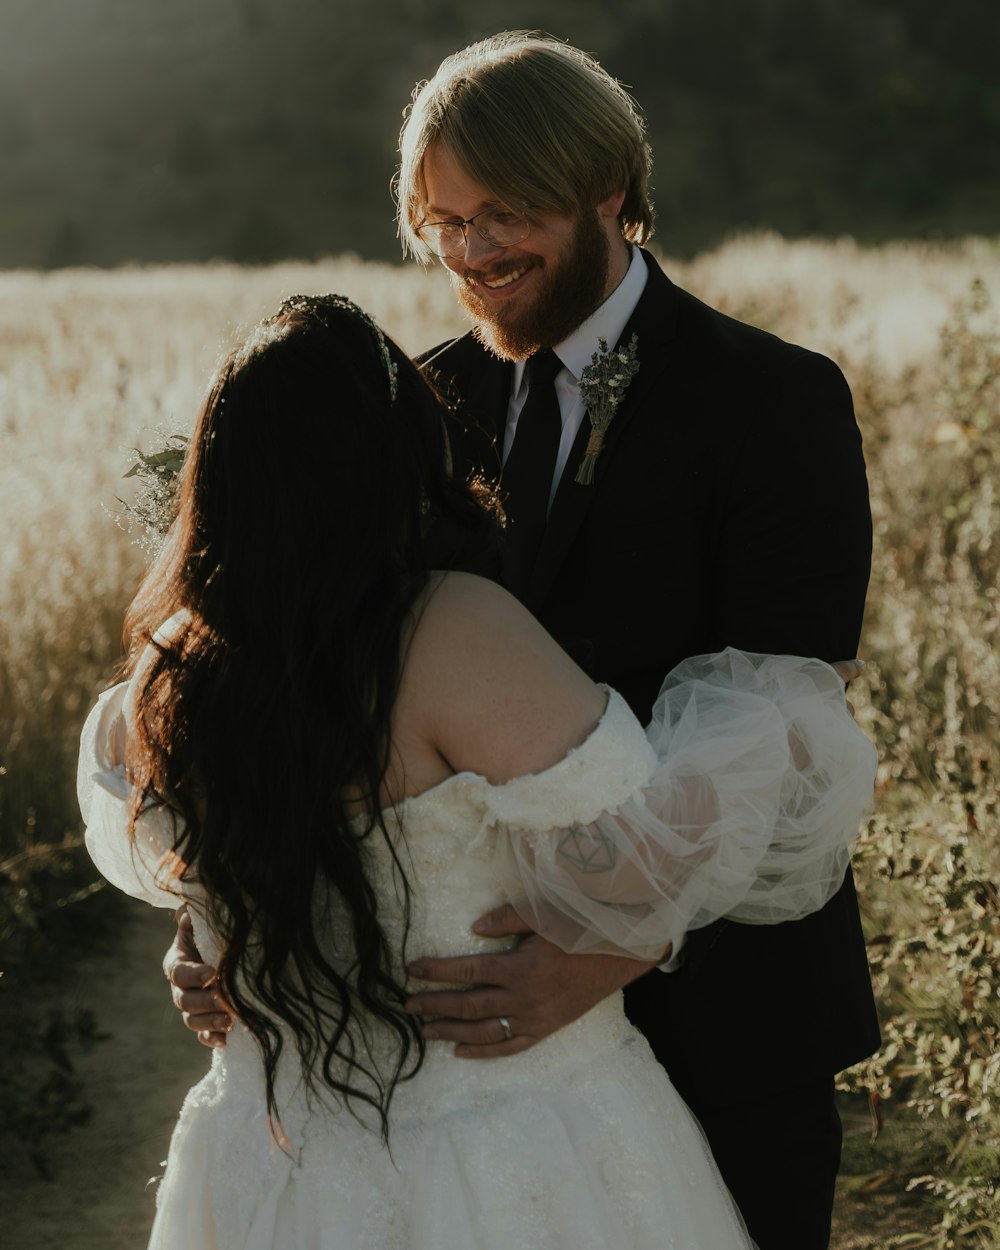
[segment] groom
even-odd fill
[[[846,383],[831,361],[723,316],[674,286],[640,245],[652,234],[648,149],[636,107],[615,81],[582,52],[539,36],[514,34],[485,41],[447,59],[416,96],[401,136],[399,223],[404,246],[422,260],[441,258],[475,329],[423,358],[426,370],[452,403],[455,471],[499,477],[510,520],[502,563],[490,572],[511,588],[590,675],[619,689],[644,723],[667,670],[686,656],[725,648],[843,658],[856,652],[869,569],[871,530],[861,444]],[[607,956],[568,956],[531,933],[506,909],[483,920],[480,933],[523,935],[511,954],[416,962],[416,976],[469,987],[417,994],[408,1007],[431,1018],[426,1035],[453,1040],[466,1058],[490,1058],[524,1050],[626,985],[626,1007],[705,1129],[720,1168],[761,1250],[820,1250],[827,1245],[841,1134],[833,1096],[833,1074],[873,1052],[879,1038],[851,874],[823,911],[793,924],[753,927],[725,921],[693,934],[665,969]],[[579,389],[602,339],[617,352],[603,360],[586,411]],[[197,995],[178,993],[194,1027],[213,1027]],[[611,420],[599,434],[590,419],[602,411]],[[178,963],[175,985],[195,974]]]
[[[474,331],[426,356],[425,368],[455,404],[454,456],[461,469],[500,478],[511,523],[501,577],[590,675],[622,691],[644,724],[665,673],[684,657],[726,647],[836,658],[856,653],[869,568],[871,531],[861,444],[846,383],[830,361],[722,316],[674,286],[640,245],[652,232],[648,150],[633,102],[591,59],[573,48],[531,36],[513,35],[486,41],[449,58],[416,96],[401,137],[400,230],[404,245],[420,259],[441,257]],[[565,1024],[626,983],[626,1007],[706,1130],[717,1160],[761,1250],[819,1250],[827,1244],[841,1133],[833,1099],[833,1074],[874,1051],[879,1039],[853,882],[849,879],[821,913],[794,924],[754,927],[724,922],[690,936],[675,971],[650,970],[629,960],[565,955],[532,936],[502,959],[419,960],[419,975],[481,988],[416,996],[412,1007],[435,1019],[433,1034],[461,1043],[468,1057],[509,1054]],[[601,338],[623,350],[634,340],[637,367],[602,437],[594,440],[577,388]],[[555,348],[554,378],[538,374],[523,361],[543,348]],[[519,922],[501,914],[490,932],[522,932]],[[544,465],[533,480],[518,452],[523,436],[531,463]],[[551,436],[535,433],[529,424],[553,426]]]

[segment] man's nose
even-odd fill
[[[493,259],[505,249],[484,239],[475,225],[467,225],[465,231],[466,237],[465,264],[471,267],[480,267]]]

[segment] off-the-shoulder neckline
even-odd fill
[[[471,770],[465,770],[452,774],[418,793],[404,796],[394,803],[384,806],[376,815],[381,818],[389,817],[399,820],[408,812],[460,784],[477,784],[484,792],[503,793],[506,789],[520,786],[529,780],[569,769],[582,752],[592,749],[593,742],[613,715],[620,715],[624,712],[634,719],[633,714],[622,696],[611,687],[603,683],[596,683],[607,695],[605,707],[594,727],[584,740],[568,751],[560,760],[539,772],[522,774],[500,783],[490,782],[484,775]],[[103,694],[102,699],[120,692],[123,698],[129,685],[129,681],[121,681]],[[360,812],[350,820],[351,827],[357,827],[369,818],[368,812]]]
[[[505,788],[522,783],[527,779],[541,776],[570,766],[575,758],[590,747],[596,735],[600,733],[613,711],[618,711],[623,708],[631,712],[623,697],[611,687],[603,683],[596,683],[608,696],[603,712],[594,727],[584,740],[570,750],[556,763],[537,773],[521,774],[504,782],[492,783],[482,774],[469,770],[454,773],[429,787],[415,794],[405,796],[393,804],[385,806],[377,813],[379,817],[393,816],[398,820],[416,805],[435,797],[459,782],[479,784],[485,791],[502,792]],[[358,824],[369,815],[363,812],[352,818],[351,825]]]

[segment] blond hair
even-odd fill
[[[423,167],[428,147],[443,144],[470,177],[515,211],[575,214],[623,190],[626,194],[618,220],[625,239],[645,243],[653,231],[653,210],[649,196],[651,156],[642,115],[627,91],[588,54],[539,32],[513,31],[495,35],[446,58],[431,81],[417,85],[400,134],[400,167],[395,183],[398,231],[404,250],[424,261],[433,255],[414,229],[424,221],[427,198]]]

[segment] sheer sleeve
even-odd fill
[[[82,732],[77,781],[78,797],[86,828],[86,847],[97,868],[110,883],[127,894],[159,907],[176,908],[184,899],[173,873],[174,818],[168,808],[151,806],[141,812],[136,822],[134,842],[128,837],[128,816],[132,792],[124,768],[128,683],[121,683],[103,694],[88,717]]]
[[[768,924],[800,918],[820,908],[841,887],[859,825],[870,810],[876,754],[846,709],[843,684],[831,666],[816,660],[729,651],[684,662],[666,679],[645,734],[619,695],[612,691],[603,720],[585,743],[553,769],[490,789],[487,802],[497,833],[495,860],[503,885],[519,914],[538,932],[570,952],[603,952],[657,960],[688,931],[725,916],[745,923]]]

